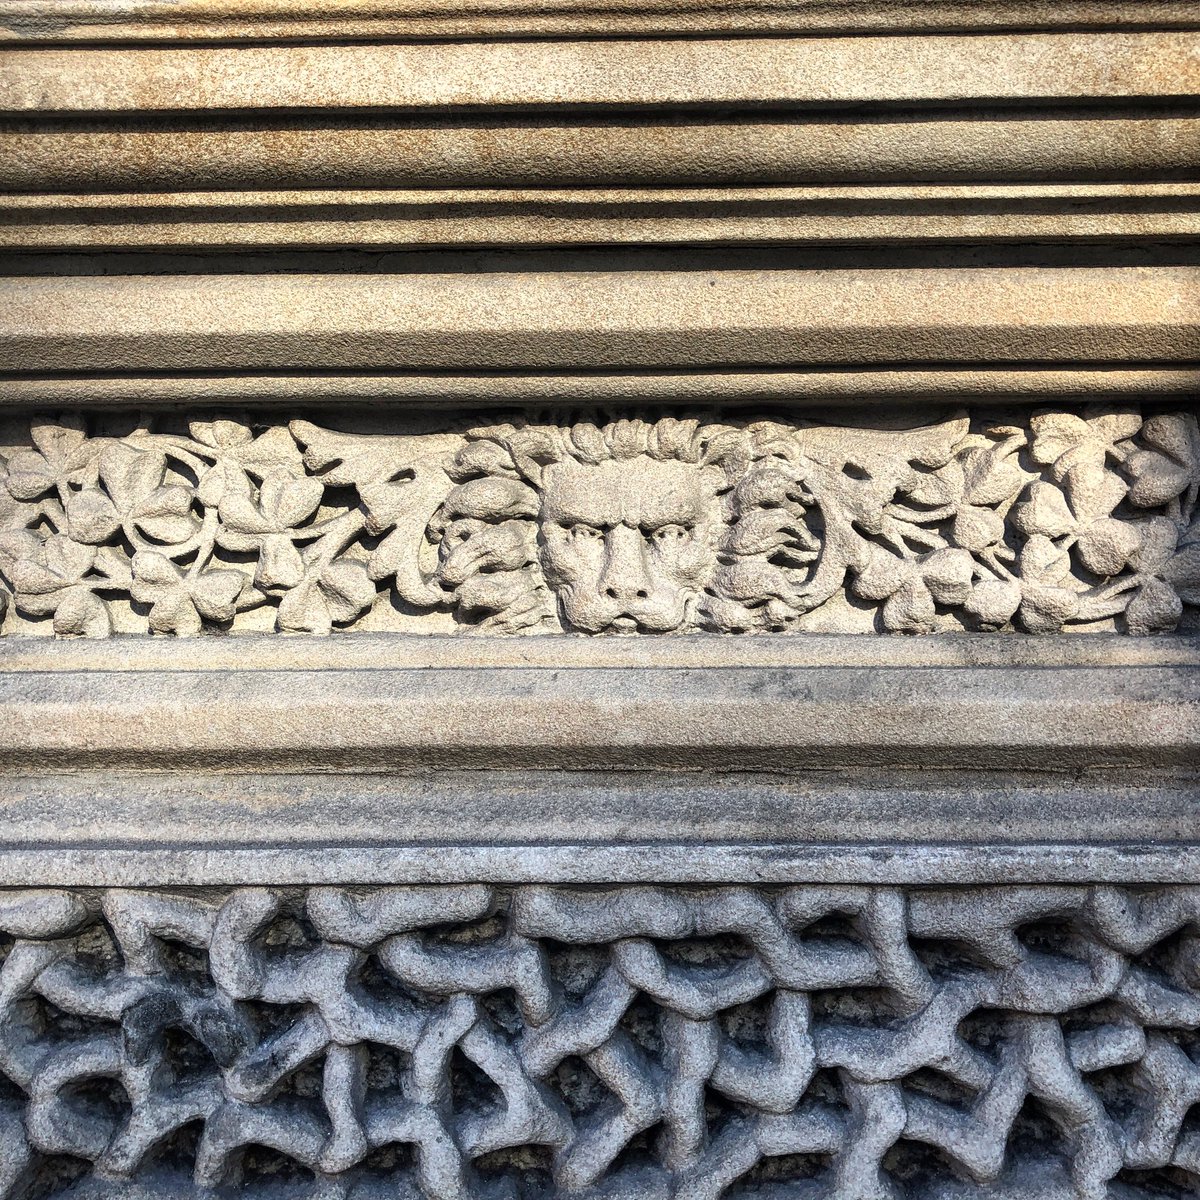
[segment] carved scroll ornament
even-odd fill
[[[113,418],[34,419],[23,442],[0,448],[0,608],[9,608],[5,631],[102,637],[114,632],[196,633],[226,628],[322,633],[341,628],[588,634],[780,631],[910,632],[1013,629],[1031,633],[1110,628],[1137,634],[1167,632],[1190,620],[1200,600],[1200,434],[1194,414],[1093,408],[1039,412],[1016,423],[963,414],[912,429],[771,419],[746,423],[674,419],[502,424],[435,433],[406,429],[399,418],[364,432],[337,432],[300,420],[130,421],[114,432]]]

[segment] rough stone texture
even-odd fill
[[[8,303],[0,312],[0,351],[9,370],[25,375],[162,372],[352,370],[427,371],[497,369],[519,372],[742,367],[853,366],[1105,363],[1118,367],[1171,364],[1193,366],[1200,355],[1200,267],[1023,267],[796,269],[777,267],[758,270],[511,270],[402,274],[367,273],[29,276],[0,279]]]
[[[100,422],[33,418],[24,448],[1,448],[0,614],[11,604],[11,630],[104,638],[115,631],[196,634],[206,629],[269,628],[326,635],[334,628],[660,634],[691,631],[928,632],[966,628],[1033,632],[1113,627],[1143,635],[1194,626],[1200,595],[1200,433],[1193,413],[1094,406],[1017,417],[955,414],[929,424],[822,424],[810,419],[724,422],[676,418],[477,425],[371,424],[365,433],[330,430],[303,419],[254,425],[238,420],[110,419]],[[419,614],[441,612],[454,622],[423,621]]]
[[[1200,90],[1200,65],[1192,33],[1075,33],[1067,37],[1058,34],[925,38],[796,38],[665,41],[501,42],[312,46],[138,48],[118,54],[109,49],[27,49],[14,57],[0,85],[0,110],[45,116],[65,113],[321,109],[437,110],[590,107],[652,109],[883,103],[899,105],[927,101],[1034,101],[1066,94],[1080,99],[1173,98]]]
[[[1197,4],[1184,0],[230,0],[0,0],[0,601],[6,636],[0,639],[0,1193],[13,1200],[173,1200],[178,1197],[448,1200],[1190,1200],[1200,1192],[1200,644],[1197,640],[1200,339]]]
[[[0,36],[13,42],[202,41],[277,39],[450,38],[648,34],[736,34],[795,31],[813,33],[907,30],[930,33],[960,30],[1153,27],[1195,29],[1200,23],[1200,12],[1193,0],[1078,0],[1050,5],[1034,0],[767,0],[674,0],[664,4],[633,0],[362,0],[145,0],[132,9],[93,0],[7,0],[0,8]]]
[[[883,888],[500,890],[480,885],[368,891],[0,892],[0,925],[9,941],[0,977],[0,1067],[11,1089],[0,1115],[3,1193],[19,1196],[32,1180],[42,1194],[96,1194],[413,1195],[435,1198],[544,1195],[925,1197],[1058,1196],[1095,1200],[1192,1194],[1200,1184],[1200,1139],[1187,1114],[1200,1097],[1195,964],[1200,898],[1195,889],[1015,888],[901,891]]]
[[[0,214],[0,246],[15,250],[74,251],[112,247],[141,250],[326,247],[587,246],[600,242],[624,246],[690,244],[753,246],[772,241],[803,245],[907,245],[968,238],[982,242],[1028,238],[1087,243],[1095,240],[1184,238],[1196,232],[1195,206],[1200,184],[1192,182],[1042,183],[1015,181],[1008,184],[863,185],[719,188],[410,189],[135,193],[116,195],[41,193],[8,195]]]

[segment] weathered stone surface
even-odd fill
[[[1190,237],[1196,233],[1200,185],[1192,182],[1048,183],[1016,181],[1008,184],[863,185],[722,188],[534,189],[412,189],[135,193],[111,195],[47,193],[9,194],[0,210],[0,246],[16,250],[82,251],[117,247],[142,250],[386,247],[530,246],[558,247],[702,244],[755,246],[765,241],[816,246],[856,244],[873,247],[969,240],[983,243],[1028,238],[1087,243],[1099,239],[1141,240]]]
[[[1185,0],[152,0],[0,1],[0,610],[0,736],[0,1196],[12,1200],[468,1200],[1182,1200],[1200,1193],[1200,654],[1197,4]]]
[[[932,101],[1032,101],[1066,95],[1081,99],[1173,98],[1200,90],[1200,65],[1192,32],[1074,33],[967,37],[785,38],[766,39],[495,42],[326,46],[173,47],[114,49],[25,49],[8,57],[0,84],[0,111],[43,116],[65,113],[320,109],[453,110],[595,107],[641,109],[884,103],[891,105]]]
[[[0,518],[0,606],[11,605],[10,630],[104,637],[116,631],[191,634],[220,627],[319,633],[345,628],[514,633],[845,632],[1016,628],[1031,633],[1116,627],[1140,635],[1193,627],[1200,598],[1200,433],[1193,413],[1096,406],[1036,412],[1012,425],[999,415],[957,413],[926,424],[823,424],[813,420],[708,421],[672,417],[564,424],[371,423],[364,433],[332,430],[302,419],[256,425],[234,419],[83,422],[36,418],[20,432],[27,444],[1,451],[5,508]]]
[[[86,409],[226,406],[238,411],[267,404],[275,412],[324,404],[336,409],[384,404],[398,409],[508,406],[603,408],[698,406],[729,409],[734,406],[900,407],[958,406],[975,402],[1072,407],[1101,399],[1103,403],[1158,402],[1192,404],[1200,385],[1200,369],[1188,365],[1118,367],[973,365],[932,367],[911,366],[826,369],[633,369],[618,373],[595,371],[417,373],[311,370],[304,373],[207,371],[204,375],[136,372],[107,376],[46,374],[6,379],[0,389],[0,409]]]
[[[1200,1156],[1186,1114],[1200,1096],[1195,1040],[1200,1004],[1190,963],[1200,901],[1195,889],[1003,888],[898,891],[878,888],[503,890],[479,885],[422,889],[168,892],[0,892],[0,926],[13,940],[4,965],[0,1065],[20,1091],[3,1109],[4,1194],[19,1195],[32,1182],[48,1195],[79,1179],[74,1195],[252,1194],[452,1197],[559,1194],[711,1197],[754,1192],[865,1196],[1145,1198],[1200,1185]]]
[[[206,41],[281,39],[313,40],[403,39],[653,34],[825,33],[912,30],[927,33],[961,30],[1149,27],[1195,29],[1200,23],[1195,0],[1077,0],[1051,5],[1032,0],[875,0],[674,0],[669,4],[647,4],[642,0],[476,0],[273,0],[144,0],[133,9],[117,8],[100,0],[7,0],[0,8],[0,37],[17,42]]]
[[[10,277],[1,281],[7,304],[0,312],[0,349],[6,369],[26,375],[228,370],[513,370],[522,371],[698,367],[702,368],[961,364],[1195,364],[1200,351],[1200,267],[1157,267],[534,271],[391,274],[233,274]]]

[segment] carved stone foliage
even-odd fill
[[[1194,413],[1092,407],[1018,415],[958,414],[905,429],[883,421],[636,419],[481,424],[452,421],[432,432],[396,417],[334,431],[304,420],[35,418],[0,453],[0,604],[10,609],[5,630],[102,637],[116,631],[188,634],[233,628],[328,634],[334,628],[427,631],[638,633],[785,631],[912,632],[1013,629],[1033,633],[1110,628],[1146,635],[1193,624],[1200,598],[1200,435]]]
[[[461,885],[355,891],[336,888],[0,893],[6,952],[0,972],[0,1191],[4,1196],[74,1194],[193,1194],[460,1197],[569,1195],[677,1197],[786,1196],[897,1200],[907,1197],[1182,1197],[1200,1189],[1200,978],[1196,975],[1200,888],[1044,887],[908,890],[848,887],[551,889]]]

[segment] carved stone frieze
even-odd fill
[[[335,430],[302,419],[34,418],[0,448],[0,605],[9,608],[6,631],[102,637],[114,632],[196,633],[226,628],[326,633],[335,628],[418,631],[645,633],[777,631],[898,632],[1099,629],[1158,634],[1192,622],[1200,599],[1200,435],[1194,413],[1094,407],[1003,416],[957,413],[907,428],[842,416],[840,425],[809,419],[632,419],[416,425],[401,418],[347,419]]]
[[[0,971],[0,1191],[4,1196],[190,1194],[459,1197],[564,1195],[677,1197],[786,1196],[855,1198],[1064,1196],[1091,1199],[1194,1195],[1200,1184],[1200,1134],[1190,1113],[1200,1100],[1200,992],[1195,968],[1200,895],[1196,888],[1024,887],[901,890],[869,887],[500,889],[484,886],[0,893],[6,955]]]

